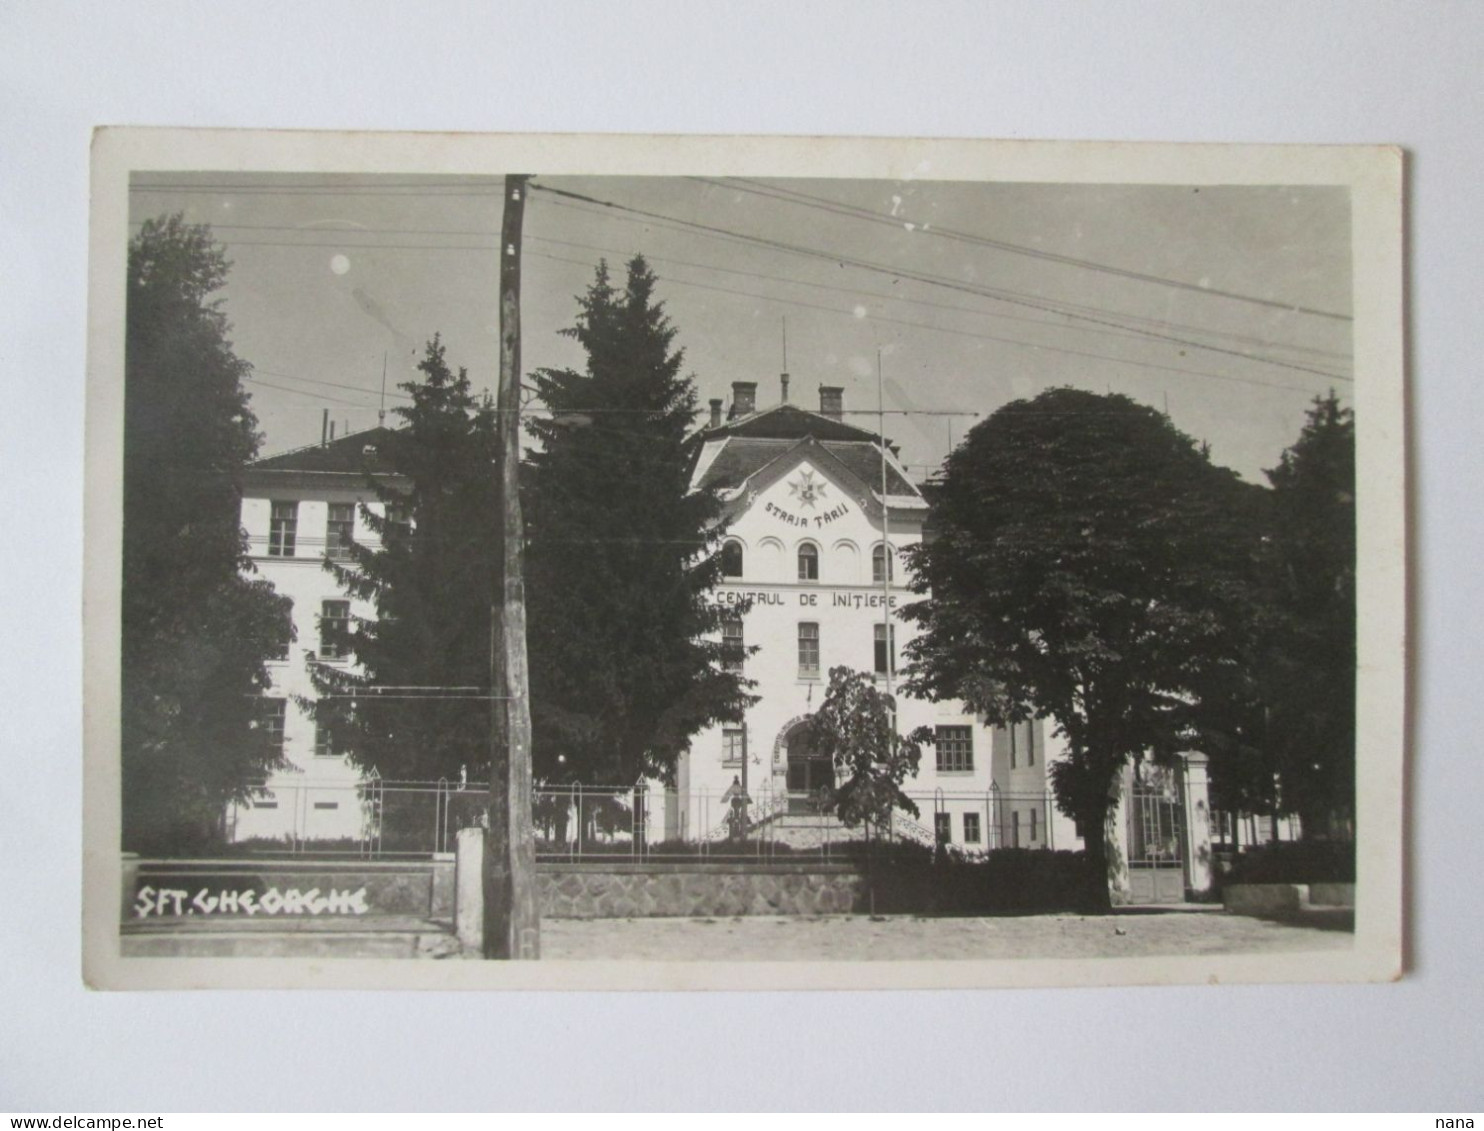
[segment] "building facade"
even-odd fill
[[[255,573],[293,602],[283,650],[267,665],[273,685],[262,706],[260,725],[267,728],[284,763],[247,802],[233,806],[227,817],[232,839],[322,843],[363,838],[366,822],[359,770],[329,743],[328,729],[316,724],[310,663],[348,664],[326,640],[326,630],[374,611],[367,603],[347,596],[326,566],[327,561],[348,561],[351,542],[374,546],[378,541],[359,511],[363,504],[380,515],[385,511],[372,486],[372,476],[392,487],[399,482],[378,459],[377,448],[386,429],[377,428],[256,462],[246,473],[241,519]]]
[[[745,791],[750,827],[762,827],[818,811],[818,792],[834,784],[834,769],[808,743],[809,720],[827,692],[831,668],[842,666],[866,673],[895,699],[899,734],[927,726],[934,736],[916,775],[902,786],[920,809],[916,820],[898,814],[892,831],[908,839],[948,844],[970,852],[1002,847],[1069,847],[1070,828],[1049,803],[1045,764],[1060,753],[1040,722],[1001,728],[987,726],[959,703],[930,703],[902,694],[897,668],[916,630],[899,613],[915,596],[906,589],[902,551],[921,540],[929,503],[879,435],[846,422],[842,388],[821,386],[818,412],[789,403],[785,374],[780,403],[758,410],[755,383],[735,382],[729,413],[715,400],[692,474],[692,488],[718,490],[725,508],[724,579],[712,599],[734,612],[723,634],[758,700],[742,720],[698,733],[678,766],[675,792],[666,807],[664,833],[669,838],[716,839],[728,834],[735,796]]]

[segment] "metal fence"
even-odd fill
[[[788,856],[828,858],[898,844],[911,844],[971,855],[1008,847],[1053,848],[1052,796],[1047,792],[1011,794],[994,788],[983,791],[904,791],[918,807],[917,817],[900,808],[872,827],[849,827],[830,811],[827,793],[806,794],[765,786],[743,795],[739,789],[678,791],[656,786],[592,786],[576,784],[538,787],[533,793],[532,816],[538,859],[565,860],[630,857],[744,859]],[[244,853],[407,858],[454,851],[458,830],[486,822],[489,790],[456,782],[395,782],[372,777],[357,784],[276,783],[250,804],[233,809],[227,836]],[[255,808],[272,809],[270,814],[252,814]]]

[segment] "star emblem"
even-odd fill
[[[827,486],[825,482],[815,479],[812,470],[803,469],[798,478],[788,483],[790,494],[798,499],[800,504],[813,509],[825,494]]]

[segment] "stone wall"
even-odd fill
[[[203,915],[237,917],[307,915],[311,917],[410,916],[451,919],[453,914],[454,859],[451,854],[439,854],[431,860],[380,862],[353,860],[143,860],[124,854],[121,917],[126,921]],[[300,905],[299,898],[313,893],[313,902]],[[340,899],[328,899],[331,893],[340,893]]]
[[[846,913],[858,908],[862,892],[862,878],[849,866],[784,864],[632,863],[585,862],[541,865],[539,880],[542,914],[550,918],[725,917],[752,915],[810,915]]]

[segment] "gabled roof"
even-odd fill
[[[881,452],[876,445],[859,440],[848,442],[823,440],[810,434],[799,439],[732,437],[720,441],[722,446],[705,468],[696,487],[734,490],[767,466],[801,447],[810,445],[822,450],[874,494],[880,495],[882,479]],[[894,461],[887,459],[887,492],[891,497],[918,496],[918,490],[900,471]]]
[[[386,438],[392,434],[392,429],[379,426],[364,431],[348,434],[331,442],[293,450],[255,461],[249,468],[249,472],[302,472],[356,475],[375,474],[396,474],[380,454]]]
[[[700,435],[704,441],[728,436],[796,440],[810,435],[820,440],[861,441],[877,442],[877,434],[822,414],[803,409],[791,403],[784,403],[724,422],[715,428],[703,428]]]

